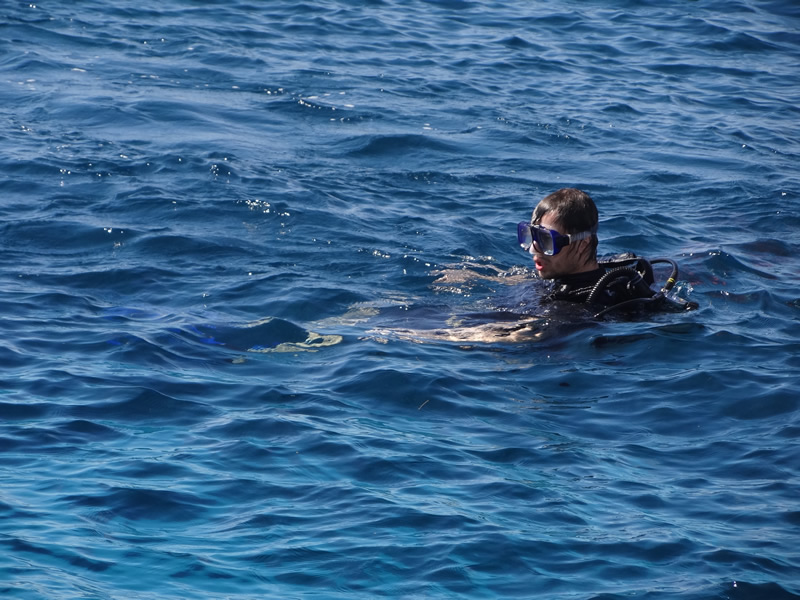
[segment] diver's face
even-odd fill
[[[534,243],[532,247],[533,260],[538,276],[544,279],[554,279],[586,270],[586,265],[581,252],[589,240],[581,240],[563,247],[556,255],[546,255],[542,253],[538,243]],[[563,234],[563,230],[557,220],[548,213],[543,216],[540,222],[542,226],[556,231]]]

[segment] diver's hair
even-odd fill
[[[596,260],[598,238],[596,234],[599,220],[597,208],[591,197],[583,191],[573,188],[563,188],[550,194],[540,201],[532,213],[531,224],[539,224],[546,214],[552,213],[555,220],[565,234],[573,234],[588,231],[593,232],[587,251],[585,262]]]

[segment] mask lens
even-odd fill
[[[551,231],[548,229],[539,225],[540,226],[532,226],[533,238],[540,248],[542,253],[546,255],[554,255],[554,240]]]
[[[527,222],[523,221],[523,222],[518,223],[518,241],[520,245],[523,249],[528,250],[533,242],[533,238],[531,232],[531,225]]]

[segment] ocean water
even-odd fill
[[[0,251],[0,596],[17,599],[146,600],[272,598],[800,599],[800,12],[789,1],[364,0],[12,1],[0,7]],[[675,294],[699,303],[698,311],[588,320],[544,315],[529,257],[516,246],[515,227],[544,195],[570,185],[591,193],[600,210],[600,252],[673,258],[681,267]],[[524,314],[537,324],[526,340],[483,334],[510,313]]]

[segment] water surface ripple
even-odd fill
[[[800,176],[800,11],[789,2],[747,0],[686,2],[399,0],[289,2],[104,0],[58,3],[7,2],[0,10],[0,249],[0,324],[0,595],[23,600],[64,599],[310,598],[799,599],[800,395]],[[672,257],[682,266],[676,293],[700,304],[698,312],[574,322],[553,315],[532,325],[534,340],[476,341],[461,333],[512,312],[541,317],[530,259],[515,246],[514,227],[543,195],[565,185],[586,189],[600,206],[600,252]]]

